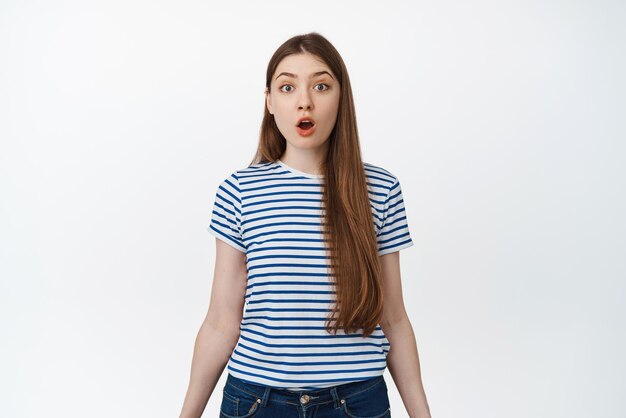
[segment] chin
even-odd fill
[[[297,134],[295,138],[287,139],[287,141],[291,145],[297,148],[315,148],[319,146],[324,144],[327,140],[321,141],[316,136],[312,137],[302,137]]]
[[[320,147],[321,144],[314,141],[305,140],[307,141],[305,141],[299,140],[295,141],[288,141],[291,147],[295,148],[296,149],[314,149]]]

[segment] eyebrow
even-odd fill
[[[334,79],[331,74],[327,71],[321,71],[313,73],[309,77],[312,78],[319,76],[323,74],[327,74],[332,78]],[[293,78],[297,78],[297,75],[287,72],[282,72],[274,79],[278,79],[279,77],[283,75]]]

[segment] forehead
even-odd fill
[[[303,53],[299,54],[295,54],[287,56],[279,63],[273,76],[274,80],[281,72],[287,72],[296,75],[298,79],[307,78],[312,74],[321,71],[327,71],[334,76],[334,75],[328,66],[320,59],[316,56],[308,53]]]

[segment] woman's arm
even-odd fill
[[[239,330],[242,317],[247,281],[246,258],[245,254],[216,238],[216,256],[215,269],[208,312],[201,326],[196,338],[192,362],[190,381],[181,412],[180,418],[200,418],[239,338]]]
[[[383,318],[380,325],[389,341],[391,347],[387,357],[387,366],[403,401],[405,408],[411,418],[431,418],[430,411],[421,379],[420,365],[415,336],[404,305],[402,293],[399,257],[399,251],[380,256],[383,279],[384,299]]]

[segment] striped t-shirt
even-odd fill
[[[229,175],[217,188],[208,232],[245,254],[248,275],[244,310],[238,341],[226,367],[231,375],[251,383],[291,390],[313,390],[373,378],[383,374],[390,345],[380,326],[367,338],[361,334],[346,334],[340,329],[335,336],[324,329],[325,320],[334,301],[334,285],[330,281],[327,255],[321,229],[323,175],[313,175],[299,171],[279,161],[254,164]],[[382,255],[412,246],[400,184],[397,177],[380,167],[364,162],[364,167],[378,246],[378,254]]]

